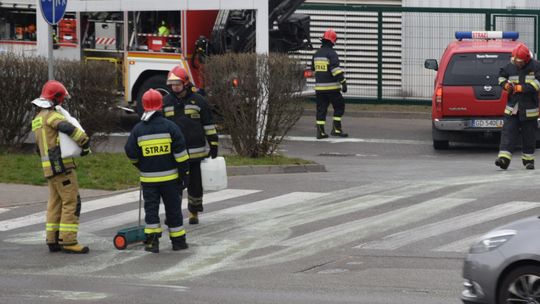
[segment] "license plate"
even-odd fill
[[[472,126],[476,128],[502,128],[503,122],[502,118],[501,120],[473,120],[472,122]]]

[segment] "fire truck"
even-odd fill
[[[82,0],[69,0],[65,17],[53,28],[55,49],[54,58],[75,59],[87,61],[104,61],[116,66],[118,73],[118,84],[126,102],[135,107],[146,90],[154,87],[165,93],[167,89],[165,84],[167,72],[175,65],[183,65],[190,73],[196,87],[202,87],[198,66],[194,62],[195,44],[202,35],[208,43],[207,55],[229,52],[247,52],[254,51],[256,46],[256,9],[236,9],[249,6],[242,1],[230,0],[204,0],[196,1],[199,9],[178,9],[190,1],[178,0],[133,1],[117,0],[88,1]],[[0,5],[0,51],[10,51],[27,55],[31,54],[42,55],[40,51],[40,42],[49,38],[39,34],[40,26],[47,26],[41,18],[35,18],[41,11],[35,0],[1,0]],[[270,51],[287,52],[309,48],[309,16],[293,13],[305,0],[269,0],[268,5],[268,34]]]

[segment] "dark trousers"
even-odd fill
[[[501,135],[500,151],[506,151],[510,153],[514,152],[515,147],[519,142],[521,133],[522,151],[523,154],[534,154],[536,146],[536,132],[538,125],[536,119],[532,120],[520,120],[517,114],[510,116],[505,116],[504,123]]]
[[[201,160],[192,160],[194,161],[189,161],[189,169],[190,173],[188,189],[187,188],[188,194],[189,196],[197,198],[202,198],[203,194],[202,182],[201,173]]]
[[[159,211],[160,199],[163,199],[165,210],[167,225],[170,228],[179,227],[183,225],[183,220],[181,208],[181,193],[179,184],[177,180],[171,182],[155,184],[156,185],[143,184],[142,188],[143,192],[145,215],[145,221],[147,225],[160,224]]]
[[[342,117],[344,113],[345,109],[345,102],[343,97],[340,91],[316,91],[316,97],[317,101],[316,110],[317,108],[316,119],[318,121],[325,121],[326,119],[327,111],[329,104],[332,104],[334,112],[334,117]]]

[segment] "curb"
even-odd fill
[[[326,172],[326,169],[324,165],[316,164],[307,164],[303,165],[268,165],[246,166],[233,166],[227,167],[227,175],[230,176],[256,175],[267,174],[276,174],[297,173],[320,172]]]

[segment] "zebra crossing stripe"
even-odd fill
[[[328,227],[287,239],[276,244],[280,247],[268,254],[255,257],[251,259],[244,259],[241,267],[258,266],[289,261],[305,257],[329,249],[339,247],[358,240],[366,238],[373,234],[383,233],[386,231],[417,222],[448,210],[475,201],[473,199],[446,197],[442,197],[426,201],[380,214]]]
[[[120,226],[126,224],[137,222],[138,214],[138,209],[136,209],[120,213],[81,223],[81,231],[90,232],[94,232]],[[225,189],[220,191],[207,193],[204,197],[204,204],[206,205],[238,197],[260,192],[261,190],[226,189]],[[144,207],[141,211],[142,221],[140,222],[144,223]],[[160,216],[165,213],[163,206],[160,206]],[[183,199],[182,204],[185,208],[187,205],[187,200]],[[134,208],[139,206],[134,204]]]
[[[88,201],[82,201],[82,212],[85,213],[104,208],[126,204],[138,200],[139,196],[139,191],[137,190],[99,199]],[[0,231],[6,231],[19,228],[33,225],[43,223],[46,221],[46,211],[40,212],[16,218],[0,221]]]
[[[99,199],[83,202],[82,203],[82,214],[88,213],[94,211],[105,208],[117,206],[139,201],[139,191],[137,190]],[[46,222],[46,211],[40,212],[16,218],[0,221],[0,231],[6,231],[29,226]],[[218,196],[223,193],[227,198],[238,189],[226,189],[218,192],[212,192],[212,195]],[[237,190],[241,192],[248,191],[253,191],[251,190]],[[258,193],[258,190],[254,191]]]
[[[250,203],[208,213],[204,217],[205,224],[200,227],[195,227],[196,231],[188,231],[188,239],[200,246],[189,247],[195,252],[176,264],[161,271],[146,273],[144,277],[153,280],[166,280],[183,277],[208,274],[218,269],[223,269],[230,264],[232,259],[240,258],[250,249],[254,249],[253,245],[261,241],[261,237],[273,233],[272,226],[268,227],[258,219],[279,216],[286,213],[293,212],[296,207],[309,204],[316,198],[327,195],[326,193],[308,192],[293,192]],[[243,221],[254,221],[253,225],[237,227],[241,230],[231,230],[231,226],[212,225],[212,221],[220,218],[237,219]],[[207,233],[199,233],[200,229]],[[231,214],[236,215],[231,218]],[[213,234],[209,238],[208,234]]]
[[[459,252],[463,253],[467,252],[472,244],[481,237],[480,233],[479,235],[476,235],[459,240],[433,249],[432,251],[445,252]]]
[[[442,197],[427,201],[373,216],[329,227],[293,238],[284,241],[281,245],[298,247],[301,245],[308,245],[330,240],[332,242],[340,237],[348,236],[350,241],[356,239],[360,236],[367,236],[372,233],[378,233],[408,224],[416,222],[424,218],[427,218],[444,211],[473,201],[473,199],[466,199]]]
[[[497,205],[492,207],[445,220],[411,229],[387,236],[383,240],[371,242],[366,244],[355,247],[356,248],[370,249],[393,250],[427,238],[458,230],[507,216],[519,213],[534,208],[540,207],[540,203],[520,201],[514,201],[505,204]]]

